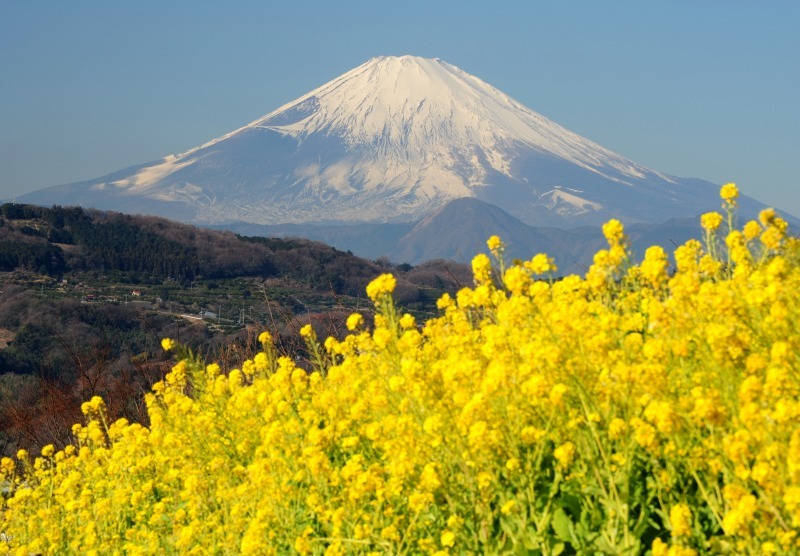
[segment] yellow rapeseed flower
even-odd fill
[[[348,317],[346,321],[346,325],[347,329],[351,331],[355,331],[359,329],[363,326],[364,320],[362,315],[358,313],[353,313]]]
[[[758,217],[761,224],[766,227],[771,225],[774,221],[776,217],[776,211],[772,208],[768,208],[761,210]]]
[[[604,231],[609,242],[586,275],[534,281],[551,263],[544,254],[524,263],[499,261],[497,284],[488,257],[475,265],[477,284],[440,298],[438,315],[425,321],[399,311],[391,295],[397,282],[388,274],[372,282],[368,293],[375,303],[374,333],[367,333],[360,314],[347,318],[352,335],[325,339],[323,353],[310,327],[304,327],[310,357],[301,366],[259,335],[263,350],[232,370],[186,358],[145,394],[147,425],[114,419],[119,408],[97,396],[83,403],[84,419],[72,428],[73,441],[61,451],[46,445],[37,459],[20,449],[17,459],[0,457],[0,531],[9,554],[218,553],[267,554],[504,553],[516,546],[533,546],[550,554],[565,549],[561,537],[526,527],[525,523],[555,523],[553,501],[571,500],[594,509],[580,518],[587,538],[601,538],[618,553],[652,552],[654,556],[691,556],[697,547],[746,554],[796,554],[800,521],[800,403],[794,374],[800,343],[795,324],[800,318],[800,244],[788,235],[785,221],[766,212],[760,223],[726,231],[725,244],[710,234],[676,248],[672,270],[662,249],[651,249],[638,265],[629,251],[621,223],[609,222]],[[718,229],[724,217],[715,215],[711,227]],[[693,527],[696,516],[705,516],[701,527]]]
[[[612,245],[620,243],[624,236],[624,228],[621,222],[615,219],[612,219],[603,225],[602,230],[604,235],[608,242]]]
[[[503,281],[507,289],[512,293],[516,295],[519,295],[527,291],[531,281],[530,277],[521,267],[513,266],[507,269],[503,277]]]
[[[575,445],[571,442],[568,441],[555,449],[553,454],[559,464],[563,468],[568,468],[572,462],[576,452]]]
[[[506,502],[502,505],[500,510],[502,515],[507,515],[513,512],[516,508],[517,504],[516,500],[512,499]]]
[[[701,215],[701,226],[706,230],[710,232],[714,232],[719,228],[723,221],[722,215],[716,212],[711,212]]]
[[[758,237],[762,233],[762,228],[757,221],[751,220],[746,223],[743,229],[743,233],[746,239],[750,241]]]
[[[673,506],[670,511],[670,522],[672,529],[672,536],[674,537],[687,536],[691,534],[692,528],[692,512],[688,505],[680,503]]]
[[[177,342],[169,338],[164,337],[161,341],[161,345],[162,347],[165,351],[169,351],[177,347]]]
[[[530,269],[535,274],[546,274],[558,271],[553,259],[545,254],[540,253],[533,257],[530,262],[526,263],[526,267]]]
[[[313,326],[312,328],[311,324],[306,324],[300,328],[299,333],[303,338],[309,339],[313,337],[314,335]]]
[[[627,430],[627,423],[622,419],[618,418],[614,418],[609,422],[608,429],[608,433],[610,438],[615,440],[621,438]]]
[[[720,196],[725,202],[730,203],[734,203],[739,196],[739,192],[737,186],[733,183],[730,183],[723,185],[720,191]]]
[[[475,284],[480,285],[489,282],[491,275],[491,262],[485,254],[477,254],[472,260],[472,268]]]
[[[455,545],[456,537],[453,532],[448,530],[444,530],[440,537],[440,542],[443,547],[452,547]]]
[[[412,314],[405,313],[399,320],[400,327],[405,330],[409,330],[415,328],[416,324],[416,321]]]
[[[487,241],[487,245],[490,251],[494,252],[500,250],[504,245],[500,238],[496,235],[492,235]]]
[[[373,301],[378,301],[381,297],[392,294],[396,286],[396,280],[392,274],[381,274],[367,285],[366,292],[369,298]]]

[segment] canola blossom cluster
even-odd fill
[[[319,342],[310,326],[302,330],[314,368],[306,371],[277,353],[268,333],[261,334],[264,351],[229,373],[190,357],[169,339],[163,346],[184,355],[147,397],[150,425],[106,421],[103,399],[85,402],[86,424],[74,426],[75,443],[60,451],[48,445],[37,458],[23,452],[0,463],[4,490],[0,532],[9,554],[510,554],[649,554],[653,556],[689,556],[697,554],[798,554],[800,525],[800,245],[787,234],[787,224],[769,209],[740,229],[734,226],[737,191],[731,183],[722,189],[724,214],[704,215],[705,241],[692,240],[674,250],[672,263],[662,247],[650,247],[639,265],[632,262],[622,224],[613,220],[603,227],[610,247],[597,253],[585,277],[550,278],[556,266],[546,255],[508,265],[502,258],[503,242],[494,236],[487,242],[496,260],[480,254],[473,261],[475,285],[439,299],[440,316],[420,325],[393,303],[394,278],[383,274],[366,289],[376,308],[374,318],[356,313],[347,319],[348,337]]]

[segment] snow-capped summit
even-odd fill
[[[719,207],[717,188],[706,182],[675,178],[648,169],[562,127],[511,98],[480,79],[438,59],[387,56],[374,58],[320,87],[241,128],[187,152],[90,181],[35,192],[22,200],[29,202],[76,204],[129,212],[153,213],[198,223],[245,222],[264,224],[319,222],[411,222],[456,199],[470,196],[498,206],[529,224],[571,226],[601,222],[612,216],[631,222],[662,221],[675,216],[687,216]]]

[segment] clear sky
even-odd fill
[[[527,106],[579,134],[651,168],[677,176],[702,178],[717,183],[736,182],[745,193],[800,217],[800,31],[800,2],[793,0],[763,2],[709,0],[635,1],[441,1],[363,2],[167,1],[5,0],[0,3],[0,200],[40,188],[87,179],[188,149],[244,125],[375,56],[409,54],[442,59],[476,75]]]

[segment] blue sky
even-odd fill
[[[703,178],[716,183],[735,181],[746,194],[800,216],[800,185],[797,180],[800,151],[800,2],[689,1],[417,2],[337,2],[39,1],[8,0],[0,3],[0,200],[43,187],[86,179],[186,150],[247,123],[377,55],[412,55],[439,57],[479,77],[556,122],[650,168],[678,176]]]

